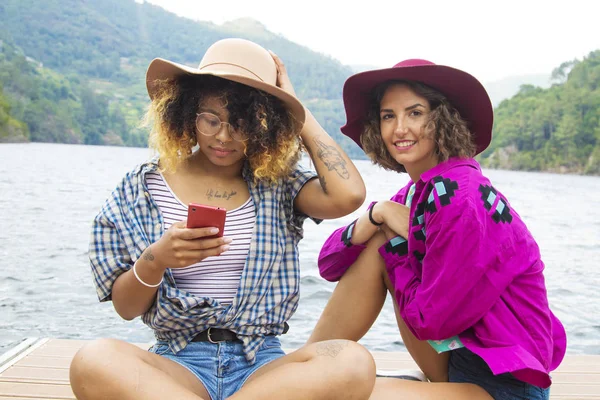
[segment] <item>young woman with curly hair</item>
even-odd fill
[[[431,383],[387,378],[377,379],[372,399],[548,399],[551,381],[549,373],[557,367],[565,354],[566,342],[565,330],[549,308],[539,248],[526,226],[504,197],[483,174],[478,164],[472,157],[484,150],[491,141],[493,110],[487,93],[479,81],[466,72],[422,60],[406,60],[392,68],[365,72],[350,77],[343,88],[347,122],[341,131],[357,142],[375,163],[389,170],[408,173],[411,181],[389,200],[372,203],[367,212],[348,226],[336,230],[324,244],[319,257],[320,274],[326,279],[339,282],[309,341],[338,338],[360,340],[380,313],[388,290],[393,297],[399,331],[408,350]]]
[[[111,300],[118,314],[128,321],[139,316],[154,331],[157,342],[148,352],[118,339],[100,339],[80,349],[70,367],[71,386],[78,399],[282,399],[368,399],[375,380],[374,362],[368,351],[352,341],[336,340],[308,345],[285,356],[277,335],[287,332],[287,322],[297,308],[300,282],[298,248],[304,219],[338,218],[357,209],[365,199],[364,183],[351,161],[296,98],[282,61],[256,44],[242,39],[224,39],[210,46],[197,69],[156,58],[147,71],[147,88],[152,101],[149,113],[152,146],[158,151],[158,157],[135,168],[114,191],[94,221],[90,249],[91,265],[100,302]],[[187,228],[186,219],[189,202],[227,209],[223,233],[215,227]],[[297,165],[304,146],[309,151],[316,173]]]
[[[171,79],[156,82],[156,96],[150,107],[147,119],[154,122],[149,144],[161,155],[161,166],[172,172],[192,154],[192,150],[198,143],[197,133],[199,125],[213,122],[210,116],[199,116],[197,104],[204,104],[213,98],[217,99],[228,112],[232,129],[244,137],[237,141],[243,143],[245,156],[253,173],[255,181],[264,180],[274,183],[290,174],[300,158],[302,141],[298,133],[302,126],[277,98],[242,84],[209,75],[201,77],[186,75],[181,75]],[[244,132],[254,132],[250,135]]]

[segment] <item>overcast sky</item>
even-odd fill
[[[213,22],[217,24],[243,17],[251,17],[261,22],[271,31],[316,51],[329,55],[347,65],[367,64],[379,67],[389,67],[401,60],[409,58],[421,58],[463,69],[488,82],[508,76],[536,73],[549,73],[563,62],[576,58],[581,59],[591,51],[600,49],[600,0],[541,1],[535,0],[411,0],[380,1],[372,0],[355,1],[299,0],[294,1],[240,0],[207,1],[189,0],[147,0],[179,15],[193,19]]]

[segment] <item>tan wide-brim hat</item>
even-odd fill
[[[261,90],[278,98],[287,106],[298,122],[305,123],[305,110],[300,101],[295,97],[277,86],[277,68],[275,62],[269,52],[254,42],[237,38],[219,40],[208,48],[198,67],[194,68],[159,58],[154,59],[149,65],[146,75],[146,85],[150,98],[153,99],[156,89],[155,81],[171,79],[183,74],[196,75],[212,75],[239,83]]]

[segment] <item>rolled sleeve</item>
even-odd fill
[[[298,212],[294,209],[294,202],[296,197],[300,192],[306,183],[312,179],[317,178],[316,172],[305,168],[299,165],[293,172],[287,182],[285,188],[286,192],[285,194],[288,199],[286,202],[286,206],[291,208],[285,214],[292,217],[288,221],[288,225],[295,231],[301,233],[302,231],[302,226],[307,217],[313,220],[316,224],[320,224],[323,221],[320,219],[309,217],[306,214]]]
[[[108,209],[106,205],[94,220],[93,224],[89,249],[89,258],[97,294],[100,301],[107,301],[111,300],[111,294],[114,283],[119,276],[130,269],[133,263],[129,253],[121,238],[118,230],[115,226],[114,222],[110,220]]]
[[[351,231],[356,220],[346,227],[339,228],[333,232],[324,244],[320,252],[318,260],[318,264],[320,275],[325,279],[332,282],[338,281],[355,261],[366,247],[365,245],[354,245],[350,243]]]

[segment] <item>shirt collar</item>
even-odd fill
[[[440,163],[434,167],[427,171],[421,174],[420,180],[424,183],[429,181],[433,178],[440,175],[444,174],[451,169],[461,166],[469,166],[480,170],[480,166],[476,160],[472,158],[463,158],[453,157],[444,162]]]
[[[159,158],[158,156],[154,156],[154,157],[140,164],[138,164],[132,172],[133,175],[138,175],[142,172],[144,174],[148,172],[157,170],[159,167]]]

